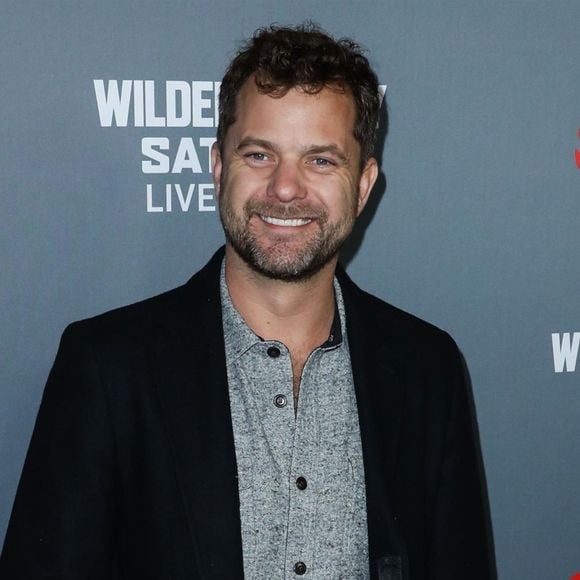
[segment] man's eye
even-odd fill
[[[265,161],[269,158],[268,157],[265,153],[257,152],[247,153],[246,158],[247,158],[251,160],[260,162]]]
[[[330,160],[326,158],[315,158],[311,163],[317,167],[323,168],[328,167],[335,165],[335,163]]]

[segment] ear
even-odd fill
[[[357,218],[364,208],[368,200],[370,194],[378,176],[378,165],[375,158],[371,157],[367,161],[361,173],[359,180],[357,214]]]
[[[216,199],[220,194],[220,186],[223,166],[221,153],[217,142],[213,144],[211,151],[212,173],[213,174],[214,188]]]

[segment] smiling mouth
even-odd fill
[[[308,224],[313,220],[310,218],[296,218],[286,219],[278,218],[270,216],[263,215],[259,215],[260,219],[269,224],[278,226],[287,227],[294,227],[303,226]]]

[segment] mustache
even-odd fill
[[[247,219],[256,214],[264,215],[281,219],[295,219],[302,218],[315,219],[321,222],[325,222],[328,216],[327,212],[322,208],[313,206],[310,204],[298,201],[290,204],[283,204],[257,200],[248,200],[244,206],[244,212]]]

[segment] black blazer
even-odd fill
[[[66,330],[48,380],[16,498],[0,564],[1,580],[108,580],[112,578],[146,580],[240,579],[243,575],[236,465],[227,384],[219,291],[219,270],[223,249],[184,286],[148,300],[70,325]],[[493,569],[476,440],[460,356],[448,334],[359,290],[342,271],[338,273],[346,308],[346,321],[359,413],[367,492],[370,565],[373,580],[489,580]]]

